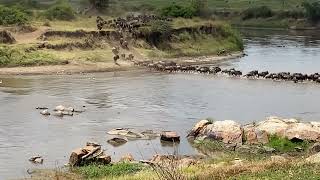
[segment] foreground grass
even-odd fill
[[[112,177],[117,177],[122,175],[133,174],[143,169],[143,167],[141,164],[125,163],[116,163],[118,164],[110,165],[89,165],[77,168],[76,167],[73,171],[77,174],[79,174],[86,178],[90,179],[93,178]]]

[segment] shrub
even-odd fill
[[[197,15],[197,10],[192,6],[181,6],[174,3],[170,5],[161,9],[161,14],[162,16],[171,17],[176,17],[191,18]]]
[[[273,12],[269,7],[265,6],[261,6],[259,7],[253,7],[249,8],[242,13],[242,19],[245,20],[255,18],[266,18],[271,17],[275,14]]]
[[[0,25],[5,25],[22,24],[26,24],[24,23],[28,22],[29,18],[27,14],[21,10],[15,7],[10,7],[12,8],[1,6],[0,7]]]
[[[306,15],[308,19],[314,22],[316,22],[320,20],[320,3],[318,2],[312,2],[312,3],[305,1],[303,4],[304,10],[305,8]]]
[[[45,17],[50,20],[55,20],[53,19],[62,20],[71,20],[75,18],[75,13],[71,6],[67,3],[59,3],[49,8],[45,13]]]

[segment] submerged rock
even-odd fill
[[[54,111],[63,111],[67,108],[65,106],[61,105],[57,106],[54,108]]]
[[[126,141],[128,140],[121,138],[116,138],[118,137],[110,139],[107,141],[107,142],[113,146],[116,147],[120,146],[128,142]]]

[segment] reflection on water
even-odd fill
[[[40,154],[44,156],[45,162],[41,168],[50,168],[65,164],[71,151],[82,146],[88,141],[95,141],[101,143],[108,153],[116,159],[129,152],[133,154],[136,159],[148,158],[156,153],[172,153],[174,149],[171,144],[161,144],[159,139],[131,141],[122,146],[114,148],[105,141],[113,137],[105,133],[111,129],[120,127],[129,128],[134,128],[141,131],[151,129],[156,131],[169,130],[177,131],[182,137],[180,144],[176,148],[180,154],[189,154],[196,153],[184,137],[189,129],[200,119],[210,117],[217,120],[224,119],[234,119],[242,123],[262,120],[267,116],[274,115],[299,118],[303,120],[320,120],[320,112],[318,105],[320,98],[320,85],[312,83],[296,84],[288,82],[275,82],[267,80],[252,80],[235,78],[215,77],[208,75],[170,74],[138,71],[136,72],[123,72],[65,76],[52,76],[0,77],[3,82],[0,86],[0,179],[26,175],[26,169],[34,167],[28,161],[29,157]],[[279,71],[316,72],[318,66],[320,54],[317,36],[312,35],[308,36],[285,34],[281,32],[269,32],[265,34],[254,34],[248,31],[249,36],[246,37],[246,51],[250,55],[242,59],[226,62],[225,66],[234,66],[245,71],[253,69]],[[73,117],[56,118],[52,116],[48,117],[41,116],[35,107],[46,106],[51,109],[61,104],[79,109],[85,106],[86,111]]]

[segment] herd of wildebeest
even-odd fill
[[[312,81],[320,83],[320,74],[318,73],[309,74],[297,73],[284,72],[276,73],[271,73],[267,71],[263,71],[259,72],[258,70],[254,70],[249,72],[245,74],[241,71],[237,70],[233,68],[229,69],[223,69],[217,66],[205,66],[207,65],[200,66],[184,65],[180,65],[172,61],[168,62],[160,61],[155,63],[151,62],[135,62],[135,65],[140,66],[146,67],[153,70],[172,73],[175,72],[189,72],[193,73],[214,74],[222,74],[234,77],[257,78],[262,78],[267,79],[278,80],[291,81],[296,83],[306,81]]]
[[[136,32],[134,31],[141,27],[146,26],[151,22],[158,21],[172,21],[172,19],[171,18],[167,18],[154,15],[140,15],[136,16],[132,15],[129,15],[125,17],[124,18],[120,17],[114,19],[108,20],[104,20],[102,17],[98,16],[96,20],[97,28],[100,32],[103,28],[111,28],[116,29],[122,32],[127,32],[132,33]]]

